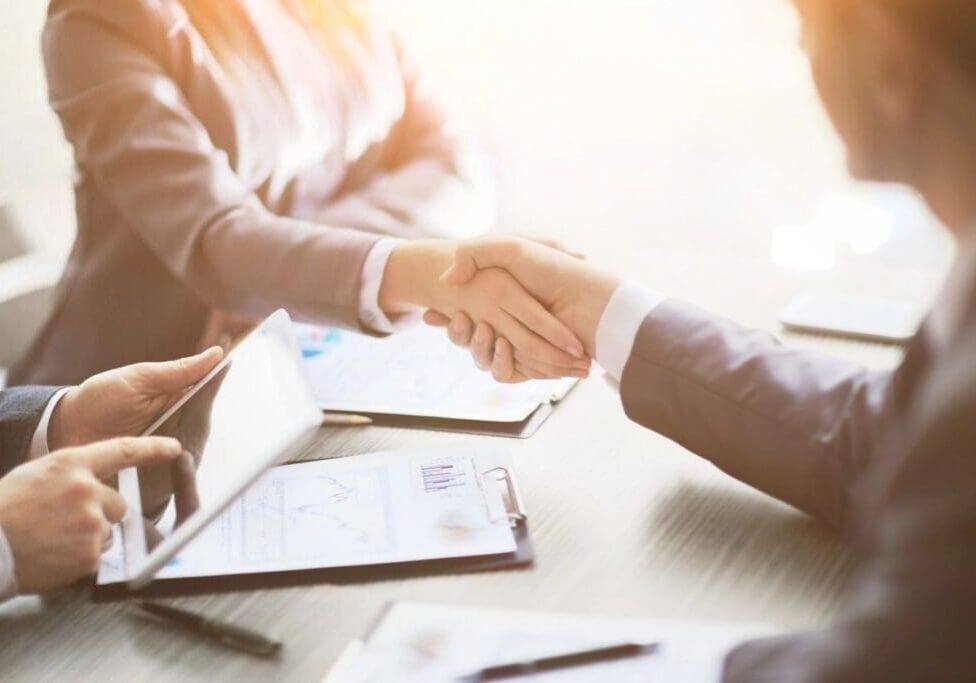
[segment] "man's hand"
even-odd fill
[[[420,306],[438,311],[448,317],[464,313],[467,318],[489,326],[507,339],[523,358],[542,367],[552,368],[562,376],[586,376],[590,366],[590,359],[586,357],[583,344],[566,325],[553,315],[506,270],[487,266],[455,282],[447,282],[440,277],[456,260],[467,243],[432,240],[405,242],[398,245],[390,255],[380,290],[380,306],[384,311],[395,312],[409,306]],[[496,237],[490,242],[501,246],[519,244],[525,240],[508,237]]]
[[[223,357],[223,351],[217,346],[195,356],[164,363],[143,363],[129,366],[99,374],[72,389],[63,397],[52,415],[48,431],[48,440],[51,451],[118,437],[139,435],[186,391],[215,367]]]
[[[183,451],[179,442],[170,438],[148,437],[119,439],[58,451],[17,467],[0,480],[0,524],[14,557],[17,582],[22,593],[41,592],[64,586],[97,571],[103,547],[110,536],[112,524],[119,522],[126,512],[126,503],[119,493],[102,482],[125,468],[153,463],[173,462]]]
[[[486,269],[500,269],[508,272],[551,313],[565,324],[583,343],[588,356],[595,357],[595,339],[597,326],[619,280],[588,266],[583,262],[561,251],[529,240],[506,238],[484,238],[462,244],[457,250],[455,262],[442,278],[447,284],[458,285],[469,281]],[[559,367],[544,363],[523,353],[506,338],[504,333],[484,321],[474,321],[462,312],[453,314],[435,309],[424,315],[429,325],[449,326],[449,335],[456,344],[470,346],[479,368],[491,370],[497,381],[510,382],[568,376]]]

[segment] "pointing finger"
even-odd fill
[[[89,468],[98,479],[106,479],[115,475],[122,469],[148,464],[173,460],[181,454],[183,449],[177,440],[165,437],[127,437],[96,443],[71,451],[77,463]]]

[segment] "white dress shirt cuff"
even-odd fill
[[[33,459],[41,457],[49,453],[48,433],[51,418],[55,409],[60,401],[71,388],[64,388],[55,393],[47,404],[33,436],[29,449],[29,459]]]
[[[363,267],[359,303],[359,318],[362,325],[373,332],[381,334],[390,334],[417,321],[422,313],[420,309],[391,317],[386,315],[379,306],[379,294],[387,263],[393,250],[402,240],[394,238],[385,238],[377,241],[368,254]]]
[[[16,595],[19,591],[15,571],[14,557],[4,532],[0,527],[0,602],[4,601]]]
[[[599,322],[596,333],[596,360],[605,371],[612,383],[619,383],[631,354],[636,337],[643,322],[649,313],[666,298],[632,282],[624,281],[615,290]]]

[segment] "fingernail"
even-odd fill
[[[462,325],[460,319],[455,319],[457,320],[452,321],[450,325],[450,329],[454,332],[459,333],[462,331]]]
[[[571,355],[578,359],[582,359],[584,356],[584,352],[582,348],[577,346],[568,346],[564,349]]]
[[[183,449],[181,443],[177,440],[173,438],[166,437],[165,442],[166,450],[176,454],[182,453]]]

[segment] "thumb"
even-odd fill
[[[509,269],[515,262],[522,250],[522,245],[519,240],[510,238],[486,239],[460,245],[456,250],[454,263],[441,277],[442,283],[449,285],[463,285],[472,279],[476,274],[478,270],[495,267]]]
[[[166,437],[126,437],[100,442],[72,450],[71,452],[77,462],[91,470],[94,475],[100,479],[108,479],[123,469],[163,461],[172,461],[184,452],[178,440]]]
[[[131,371],[135,373],[135,384],[148,393],[153,394],[169,394],[187,389],[204,377],[222,360],[224,353],[220,346],[214,346],[197,355],[166,362],[154,363],[145,363],[134,366]]]

